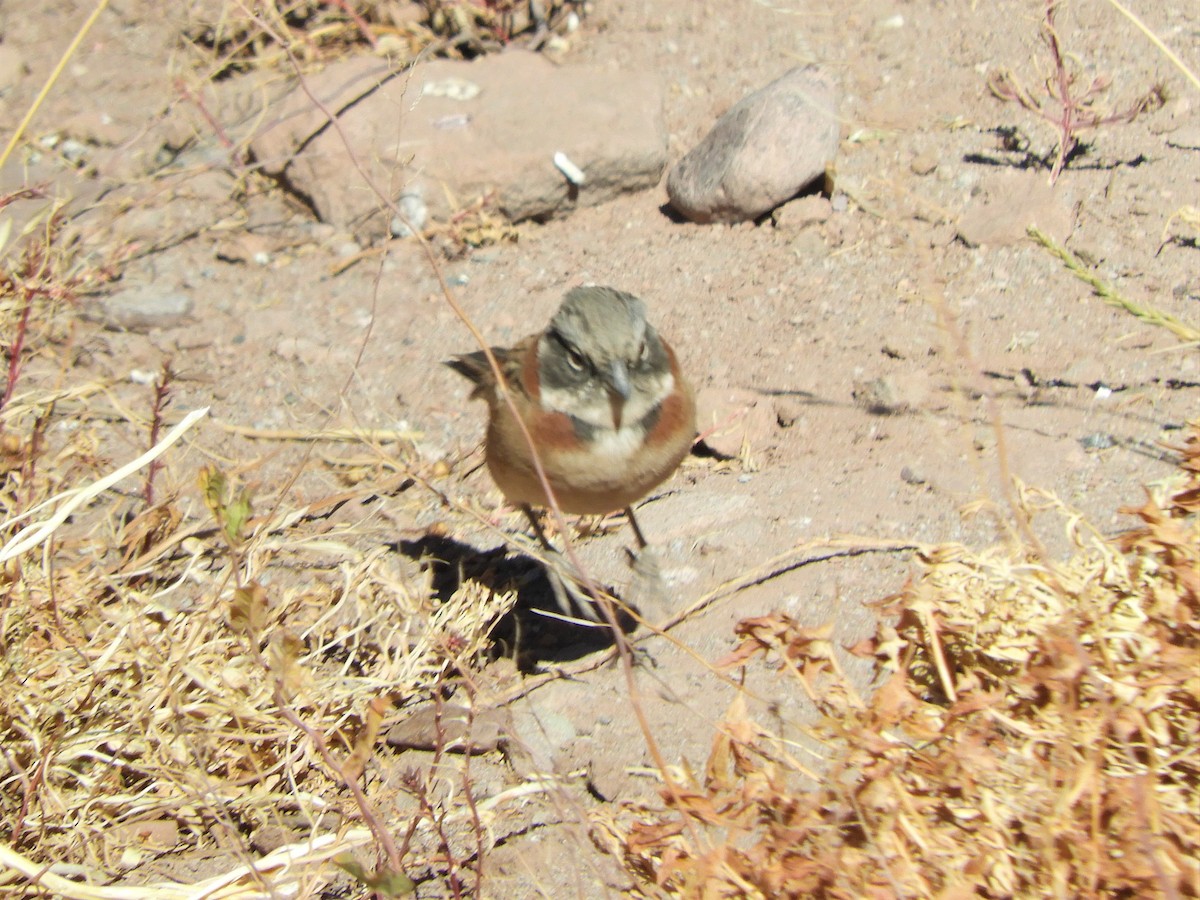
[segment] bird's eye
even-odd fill
[[[577,351],[567,347],[566,359],[571,369],[577,372],[582,372],[585,368],[586,362],[583,356]]]

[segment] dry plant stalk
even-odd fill
[[[1200,342],[1200,329],[1155,308],[1137,303],[1127,298],[1112,285],[1102,279],[1089,269],[1068,250],[1036,226],[1029,226],[1027,233],[1039,244],[1059,259],[1072,274],[1092,287],[1094,293],[1109,305],[1123,310],[1149,324],[1167,329],[1183,342]]]
[[[1054,184],[1079,146],[1079,134],[1109,125],[1131,122],[1143,113],[1161,107],[1165,101],[1164,87],[1159,84],[1125,108],[1113,111],[1101,107],[1099,101],[1111,85],[1111,78],[1104,75],[1096,76],[1086,88],[1080,89],[1078,83],[1080,75],[1073,56],[1064,53],[1055,20],[1061,0],[1045,0],[1045,10],[1040,35],[1051,57],[1053,72],[1042,81],[1045,100],[1035,98],[1010,68],[999,68],[988,75],[988,87],[993,95],[1005,102],[1014,102],[1053,126],[1059,136],[1050,178]]]
[[[805,782],[783,739],[753,720],[739,697],[714,740],[706,771],[683,792],[664,793],[661,810],[628,810],[621,820],[596,823],[595,834],[642,881],[671,896],[819,898],[904,897],[1200,897],[1200,589],[1200,422],[1194,422],[1180,451],[1180,474],[1174,486],[1153,491],[1133,513],[1141,523],[1114,541],[1104,538],[1052,495],[1021,488],[1020,505],[1031,520],[1060,522],[1076,549],[1073,557],[1053,564],[1021,544],[975,551],[957,545],[928,549],[919,555],[924,571],[883,606],[896,619],[855,651],[874,656],[887,678],[868,703],[861,705],[836,667],[825,630],[804,628],[779,613],[740,624],[740,645],[724,664],[739,668],[757,657],[803,691],[815,691],[832,759],[818,786]]]

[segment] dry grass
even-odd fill
[[[951,545],[922,555],[923,573],[882,607],[899,624],[883,627],[859,652],[875,656],[887,678],[869,703],[857,698],[837,669],[827,634],[778,615],[740,623],[741,644],[724,665],[750,678],[752,659],[766,662],[771,680],[784,677],[817,700],[823,713],[820,735],[830,749],[827,773],[814,788],[788,746],[752,719],[739,699],[715,739],[706,771],[683,792],[664,792],[664,807],[597,824],[598,833],[637,877],[667,894],[696,897],[1200,897],[1200,423],[1193,423],[1181,452],[1179,480],[1154,490],[1134,513],[1142,523],[1114,540],[1104,538],[1051,495],[1023,489],[1018,506],[1032,522],[1064,528],[1076,549],[1063,561],[1046,560],[1028,545],[977,550]]]
[[[11,559],[3,573],[4,602],[0,610],[0,745],[0,829],[10,836],[6,844],[40,871],[106,884],[166,849],[223,848],[228,870],[241,870],[254,835],[287,822],[297,844],[292,865],[270,882],[274,891],[311,879],[303,861],[315,864],[365,841],[348,782],[357,780],[353,760],[363,733],[377,734],[380,713],[441,691],[450,674],[466,668],[487,642],[490,628],[514,598],[466,586],[445,603],[434,603],[429,585],[382,541],[362,542],[352,529],[324,529],[297,508],[255,518],[244,496],[211,470],[203,477],[217,526],[200,505],[176,496],[131,518],[120,495],[102,496],[88,518],[97,524],[89,535],[55,534],[44,546]],[[265,887],[248,874],[232,879],[231,893],[260,893]]]
[[[403,817],[381,825],[379,776],[362,777],[385,716],[454,691],[453,681],[490,645],[489,631],[516,598],[471,582],[439,601],[430,586],[430,571],[393,550],[389,523],[336,525],[325,517],[346,495],[300,505],[284,496],[258,497],[236,476],[193,460],[206,449],[200,410],[187,416],[170,412],[164,383],[147,392],[147,412],[113,419],[113,385],[70,383],[74,297],[109,276],[80,264],[53,221],[6,258],[0,282],[0,325],[9,362],[0,421],[0,823],[0,893],[99,897],[113,883],[121,896],[245,896],[316,890],[341,874],[333,858],[365,883],[403,884],[399,868],[441,878],[456,861],[448,850],[480,841],[482,822],[455,797],[434,800],[420,774],[406,775],[387,809]],[[386,493],[408,504],[411,480],[387,473],[408,465],[374,445],[375,465],[353,494]],[[212,860],[190,880],[183,868],[155,877],[155,858],[191,855]],[[406,837],[389,855],[390,829]],[[366,845],[369,852],[358,862],[344,854]],[[117,455],[132,443],[150,450]]]
[[[552,0],[535,5],[507,0],[482,3],[469,0],[368,0],[364,2],[297,0],[259,4],[230,3],[226,0],[194,3],[183,39],[192,62],[202,65],[206,78],[220,78],[246,71],[277,68],[291,69],[294,60],[306,65],[318,65],[364,49],[389,58],[399,67],[428,56],[472,57],[502,50],[510,43],[520,39],[540,48],[550,35],[574,29],[586,4],[575,0]],[[541,19],[531,15],[531,7],[540,12]]]
[[[225,500],[217,528],[194,529],[197,517],[173,502],[149,511],[122,531],[83,541],[52,541],[43,553],[16,558],[5,571],[0,633],[5,658],[0,674],[0,729],[4,747],[0,821],[23,856],[94,884],[105,883],[162,850],[164,829],[168,849],[222,845],[229,853],[228,868],[238,868],[246,839],[288,821],[306,856],[317,849],[310,838],[335,848],[315,855],[317,861],[363,842],[361,831],[347,828],[360,815],[346,794],[361,734],[377,732],[380,712],[441,691],[449,674],[468,667],[513,597],[465,587],[447,602],[434,604],[431,591],[381,542],[364,552],[352,533],[314,533],[298,509],[241,522],[237,499]],[[164,552],[130,559],[150,538]],[[308,874],[295,866],[274,889]]]

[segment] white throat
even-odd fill
[[[618,430],[613,427],[612,412],[607,393],[598,384],[581,391],[543,386],[541,393],[541,404],[546,411],[560,412],[574,417],[595,428],[602,435],[617,437],[628,431],[636,432],[640,443],[642,435],[640,430],[642,420],[664,401],[675,388],[675,379],[669,370],[648,379],[638,377],[630,397],[625,403],[622,415],[622,427]]]

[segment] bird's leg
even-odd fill
[[[638,544],[639,551],[646,549],[648,547],[648,543],[636,520],[632,506],[628,506],[624,509]]]
[[[520,504],[520,508],[531,525],[537,538],[543,549],[549,552],[557,552],[553,546],[546,537],[537,516],[528,504]]]
[[[530,523],[540,544],[547,555],[546,575],[554,594],[556,603],[564,615],[572,618],[581,613],[592,621],[601,621],[599,613],[591,597],[578,586],[579,578],[568,561],[548,540],[535,513],[529,505],[521,503],[520,508]]]

